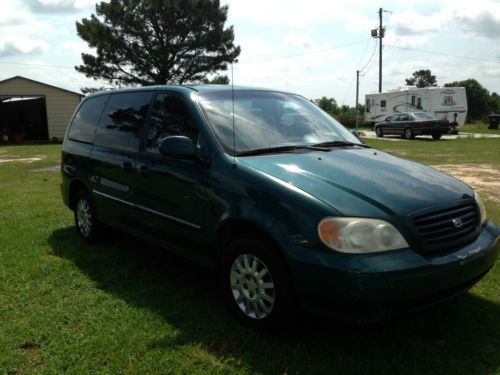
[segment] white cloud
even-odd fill
[[[425,35],[420,35],[416,34],[412,35],[398,35],[391,32],[387,32],[385,37],[383,43],[388,46],[395,46],[403,48],[414,48],[420,46],[426,45],[429,41],[429,37]]]
[[[300,33],[288,33],[283,39],[282,46],[286,48],[299,49],[303,49],[309,47],[311,47],[314,43],[312,39],[309,35]]]
[[[94,49],[89,47],[87,43],[82,41],[70,40],[60,44],[59,47],[62,51],[67,52],[79,54],[84,53],[90,54],[94,52],[96,50]]]
[[[37,14],[73,14],[85,10],[89,10],[97,2],[90,0],[24,0],[24,3],[31,12]]]
[[[360,10],[369,7],[375,7],[376,0],[360,0],[355,2],[346,0],[340,0],[333,2],[330,0],[312,0],[308,1],[296,0],[252,0],[252,2],[237,0],[225,0],[229,5],[230,16],[236,20],[241,19],[247,19],[257,24],[264,25],[277,25],[295,28],[304,27],[319,22],[327,22],[335,20],[353,21],[349,23],[355,27],[357,27],[367,19]]]
[[[364,65],[372,54],[374,41],[370,39],[370,30],[378,26],[378,12],[380,1],[370,0],[352,1],[310,0],[306,2],[302,0],[222,0],[230,4],[228,25],[235,25],[236,43],[243,47],[239,63],[235,65],[235,83],[276,88],[300,93],[312,98],[327,96],[353,104],[355,85],[351,84],[356,70]],[[405,80],[417,69],[431,69],[441,84],[455,80],[475,78],[490,90],[500,92],[500,64],[480,60],[500,60],[500,1],[486,0],[427,0],[399,2],[392,0],[383,4],[391,13],[384,13],[384,23],[386,27],[383,89],[390,89],[403,85]],[[7,56],[4,60],[27,63],[51,65],[68,66],[68,69],[26,67],[2,65],[1,77],[21,74],[74,90],[87,85],[101,86],[73,70],[73,66],[81,63],[80,53],[90,51],[85,43],[76,36],[74,21],[93,11],[96,0],[4,0],[2,4],[0,23],[0,55]],[[378,89],[378,51],[376,49],[369,72],[361,78],[360,96]],[[414,51],[412,49],[424,51],[476,57],[480,61],[475,61]],[[334,47],[364,38],[365,42],[339,49]],[[394,49],[391,45],[409,49]]]
[[[46,42],[37,39],[33,39],[21,36],[7,36],[7,37],[0,39],[0,58],[13,56],[20,55],[39,55],[43,53],[49,46]]]

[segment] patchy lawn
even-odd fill
[[[449,174],[465,182],[476,189],[481,195],[487,197],[496,204],[500,204],[500,165],[484,164],[443,165],[439,164],[437,165],[431,165],[432,167]]]
[[[107,240],[92,247],[79,240],[74,229],[71,212],[62,204],[59,191],[60,174],[52,171],[59,164],[60,145],[0,147],[0,158],[41,158],[30,163],[19,161],[0,163],[0,374],[208,374],[332,374],[336,373],[405,374],[447,373],[458,374],[500,374],[500,268],[498,264],[471,292],[451,303],[379,324],[361,325],[308,316],[282,336],[265,336],[241,327],[226,312],[210,274],[199,267],[148,244],[121,233],[110,232]],[[500,140],[479,140],[386,142],[368,139],[369,144],[468,178],[475,173],[487,182],[498,183]],[[500,204],[494,200],[495,189],[485,186],[484,196],[491,218],[500,223]]]

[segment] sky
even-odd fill
[[[500,0],[408,1],[337,0],[220,0],[229,6],[227,25],[234,27],[236,43],[242,50],[233,72],[235,84],[259,86],[294,92],[310,98],[333,97],[340,104],[354,105],[356,89],[356,70],[360,70],[360,102],[364,102],[364,95],[378,91],[378,40],[371,37],[371,30],[378,27],[378,10],[383,7],[383,20],[386,30],[383,42],[383,90],[398,89],[415,70],[430,69],[436,76],[439,85],[453,81],[475,78],[490,91],[500,92]],[[75,22],[91,15],[95,10],[96,0],[0,0],[0,80],[19,75],[75,91],[85,86],[100,87],[105,83],[94,81],[75,71],[73,66],[81,64],[81,52],[92,52],[76,32]]]

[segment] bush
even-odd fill
[[[341,112],[335,113],[328,113],[343,125],[348,128],[355,128],[356,126],[356,113],[353,108],[348,111]],[[360,112],[358,116],[358,127],[363,127],[365,126],[363,113]]]

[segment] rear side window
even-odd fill
[[[94,143],[95,134],[99,121],[102,112],[107,99],[109,95],[102,95],[96,97],[90,98],[84,101],[79,108],[73,119],[68,132],[68,138],[74,140],[89,143]]]
[[[133,92],[129,93],[122,93],[112,94],[101,117],[96,139],[95,144],[119,150],[134,152],[138,151],[141,134],[152,96],[152,92]]]

